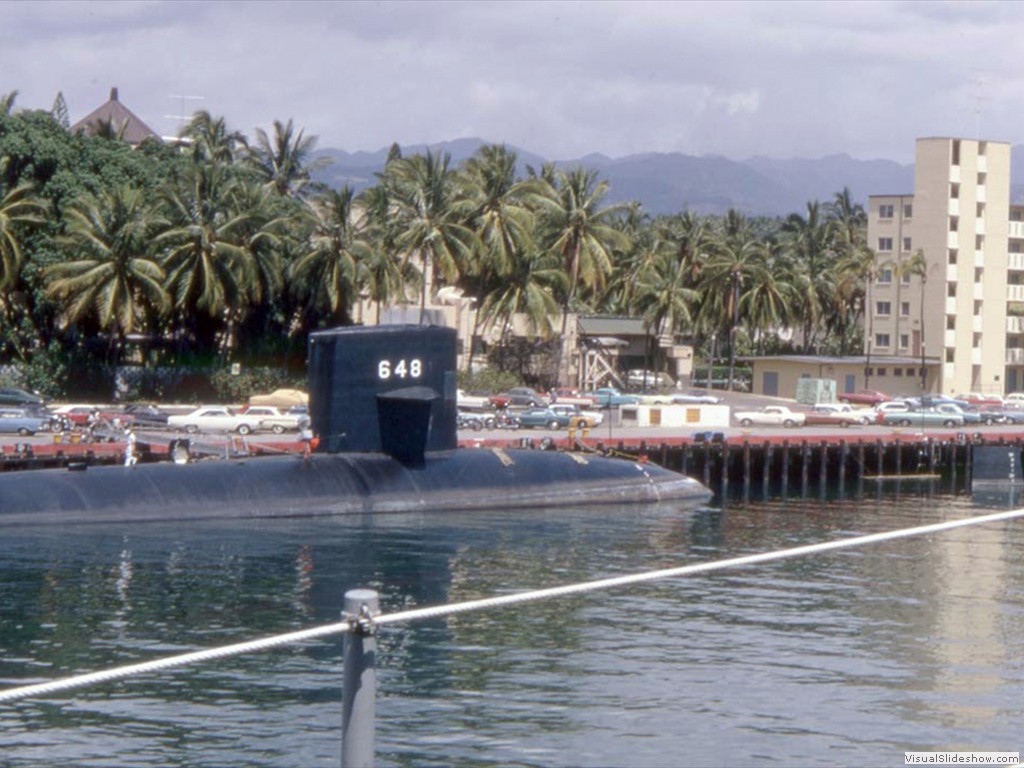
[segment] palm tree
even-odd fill
[[[238,160],[239,152],[245,148],[247,143],[245,138],[239,131],[229,131],[224,117],[214,117],[207,111],[201,110],[194,113],[189,123],[181,129],[179,136],[190,141],[191,154],[194,162],[205,162],[230,164]]]
[[[424,319],[428,292],[436,291],[442,281],[452,284],[456,282],[474,254],[479,242],[473,230],[465,224],[472,204],[462,195],[455,171],[449,168],[450,156],[446,153],[435,156],[428,150],[427,154],[397,159],[387,166],[385,176],[399,229],[395,244],[409,258],[415,258],[422,266],[424,278],[421,289],[421,323]]]
[[[77,323],[92,317],[100,329],[110,334],[112,348],[121,348],[126,334],[153,326],[157,317],[170,309],[170,299],[162,284],[164,274],[153,254],[153,236],[162,223],[154,208],[146,203],[143,191],[120,184],[96,196],[86,194],[66,210],[67,235],[64,241],[75,253],[73,260],[52,265],[43,270],[47,296],[62,303],[61,314],[68,323]]]
[[[14,183],[9,189],[4,189],[4,181],[8,176],[10,159],[3,156],[0,160],[0,296],[6,307],[6,295],[16,284],[19,278],[23,261],[21,237],[25,227],[43,223],[46,208],[36,196],[34,186],[27,182]]]
[[[516,251],[506,269],[501,274],[501,279],[483,298],[479,313],[483,324],[502,331],[508,328],[514,315],[523,315],[531,332],[546,338],[550,337],[554,329],[552,321],[558,310],[558,304],[554,296],[565,289],[565,275],[555,258],[531,245]]]
[[[249,149],[249,159],[250,163],[267,185],[273,187],[281,196],[301,196],[309,183],[310,177],[309,173],[310,157],[317,143],[317,136],[304,136],[304,130],[300,130],[296,136],[293,122],[290,118],[286,125],[275,119],[273,126],[274,130],[272,139],[263,129],[256,128],[256,146]]]
[[[359,196],[358,201],[363,210],[363,227],[366,233],[366,238],[371,247],[361,278],[365,281],[360,287],[376,308],[376,323],[379,324],[382,307],[397,299],[404,303],[410,290],[419,291],[423,278],[418,268],[407,259],[401,258],[396,242],[399,233],[396,218],[392,216],[393,207],[387,184],[383,182],[366,190]],[[400,151],[395,157],[400,159]]]
[[[927,380],[925,350],[925,295],[929,265],[922,249],[917,249],[903,265],[903,274],[920,278],[919,308],[921,379],[922,394],[927,391]]]
[[[18,94],[18,90],[14,90],[5,94],[0,94],[0,115],[10,115],[13,111],[15,102]]]
[[[636,309],[641,313],[644,326],[649,336],[660,337],[666,334],[674,334],[683,328],[692,326],[694,314],[693,309],[700,294],[688,285],[689,277],[686,264],[670,241],[657,237],[647,250],[650,256],[645,265],[635,272]]]
[[[166,273],[165,287],[171,292],[179,324],[196,336],[200,346],[210,346],[227,317],[247,303],[246,281],[238,266],[248,259],[240,237],[249,212],[234,210],[230,205],[229,191],[233,182],[227,166],[191,165],[177,182],[165,190],[162,201],[168,224],[154,241],[163,252],[162,265]]]
[[[834,242],[835,225],[823,217],[819,202],[808,202],[806,216],[791,213],[783,225],[789,257],[794,261],[802,277],[803,289],[800,293],[801,301],[798,311],[803,320],[804,349],[809,352],[816,347],[822,322],[834,308],[828,300],[835,295],[833,284],[835,277],[834,269],[837,258]]]
[[[566,379],[565,367],[569,357],[566,349],[568,316],[581,289],[600,290],[612,273],[612,254],[615,249],[626,250],[629,246],[628,238],[615,228],[613,220],[625,207],[621,205],[599,207],[609,188],[608,181],[597,181],[597,172],[580,168],[557,172],[555,185],[550,188],[541,210],[541,224],[543,241],[546,248],[559,255],[568,278],[562,306],[562,343],[559,348],[557,371],[560,382]]]
[[[295,291],[311,310],[330,318],[333,324],[340,325],[351,323],[350,311],[361,284],[368,282],[363,273],[371,259],[371,247],[361,235],[354,220],[352,191],[347,185],[339,191],[330,190],[308,204],[315,223],[309,251],[292,265],[290,273]]]

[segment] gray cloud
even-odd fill
[[[19,106],[49,108],[60,89],[76,119],[104,101],[111,85],[119,86],[122,100],[160,133],[175,133],[181,113],[204,107],[244,132],[290,117],[327,145],[352,150],[472,136],[515,144],[557,159],[598,151],[613,156],[646,151],[681,151],[694,154],[808,156],[845,152],[858,156],[909,159],[916,136],[982,132],[994,139],[1017,141],[1017,109],[1024,92],[1016,44],[1024,32],[1021,5],[1009,3],[487,2],[204,2],[32,3],[10,2],[0,4],[0,92],[19,89]]]

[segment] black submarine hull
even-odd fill
[[[410,467],[385,454],[315,454],[307,459],[293,456],[226,461],[203,461],[185,466],[167,463],[119,467],[96,467],[85,470],[43,470],[9,474],[0,478],[0,526],[19,525],[289,517],[499,509],[514,507],[554,507],[601,503],[680,501],[696,505],[710,500],[711,493],[697,481],[654,465],[596,456],[532,450],[461,449],[427,457],[422,466]]]

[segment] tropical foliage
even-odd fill
[[[311,181],[316,140],[287,120],[257,131],[252,144],[222,118],[198,111],[184,128],[178,147],[152,142],[131,148],[112,130],[93,137],[68,133],[62,97],[52,112],[16,110],[14,92],[0,98],[0,355],[25,366],[64,353],[67,360],[92,357],[107,363],[180,364],[198,361],[301,366],[306,334],[320,327],[379,319],[360,314],[365,300],[378,309],[401,304],[426,308],[444,291],[474,305],[476,347],[508,345],[514,322],[557,359],[542,383],[551,384],[564,366],[568,313],[619,314],[642,318],[655,356],[660,336],[686,336],[704,357],[733,364],[738,354],[783,351],[850,353],[860,350],[860,321],[878,265],[865,243],[866,215],[847,190],[781,220],[747,217],[735,210],[718,219],[685,212],[651,219],[638,205],[607,205],[608,183],[586,168],[521,168],[515,153],[503,146],[485,146],[459,167],[442,151],[404,157],[396,145],[374,185],[362,192],[321,188]],[[923,278],[916,262],[898,267]]]

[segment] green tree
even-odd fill
[[[179,134],[181,138],[188,140],[191,159],[195,162],[206,162],[231,164],[238,160],[241,152],[247,147],[246,138],[240,132],[229,130],[224,117],[215,117],[205,110],[201,110],[194,113],[188,124],[183,127]]]
[[[70,261],[53,265],[43,271],[48,296],[60,302],[62,316],[68,324],[93,319],[99,329],[110,334],[112,348],[121,348],[126,334],[155,327],[155,319],[170,309],[170,299],[162,285],[164,273],[153,256],[153,236],[162,224],[158,214],[146,203],[142,191],[119,185],[98,196],[86,195],[67,211],[67,244],[76,257]]]
[[[304,130],[295,131],[292,118],[285,124],[275,119],[273,126],[273,137],[269,136],[263,129],[256,128],[256,145],[249,148],[249,163],[267,185],[272,186],[281,196],[300,196],[304,194],[310,181],[310,171],[311,157],[317,142],[317,136],[305,136]]]
[[[372,257],[370,245],[363,237],[355,221],[352,190],[346,185],[339,191],[330,190],[309,203],[309,210],[315,222],[309,251],[292,265],[291,274],[293,290],[312,312],[319,313],[337,326],[351,323],[351,309],[362,284],[369,282],[364,273]]]
[[[475,252],[478,242],[474,232],[466,223],[471,205],[462,194],[456,172],[450,168],[450,156],[446,153],[435,155],[429,151],[425,154],[395,160],[387,167],[385,174],[399,231],[394,243],[398,249],[421,263],[424,277],[421,289],[421,322],[424,316],[429,291],[435,292],[443,283],[455,284]]]
[[[596,171],[577,168],[556,173],[556,184],[549,189],[541,210],[541,227],[544,247],[559,256],[567,276],[567,285],[562,304],[562,343],[559,348],[557,366],[559,382],[566,379],[565,367],[568,361],[566,346],[568,316],[582,289],[596,291],[602,289],[612,272],[613,252],[617,249],[625,252],[629,247],[628,239],[614,226],[614,220],[625,208],[621,205],[600,206],[609,188],[608,181],[598,181]]]

